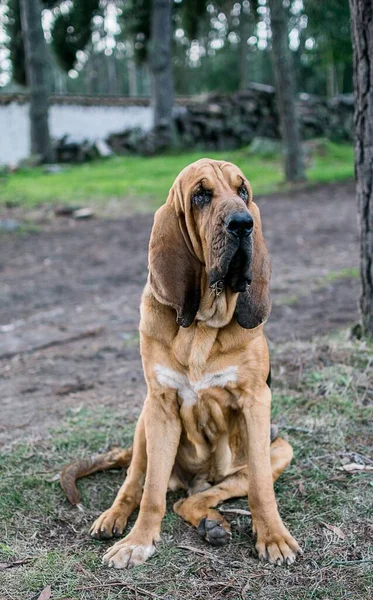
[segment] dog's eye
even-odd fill
[[[201,208],[210,203],[212,198],[212,191],[210,190],[205,189],[201,186],[192,196],[192,204]]]
[[[241,199],[245,201],[246,205],[248,203],[249,195],[248,190],[245,184],[243,182],[240,187],[238,189],[238,194],[241,198]]]

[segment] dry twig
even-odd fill
[[[22,350],[15,351],[4,353],[0,355],[0,359],[7,359],[12,358],[19,355],[31,354],[38,351],[47,349],[53,347],[63,345],[83,339],[100,335],[104,330],[103,326],[97,328],[88,330],[72,336],[62,339],[52,340],[43,344]]]

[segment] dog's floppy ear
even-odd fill
[[[177,215],[173,206],[167,203],[156,212],[149,247],[149,262],[150,284],[155,297],[160,302],[173,308],[177,314],[177,323],[183,327],[189,327],[194,320],[199,307],[201,292],[200,288],[201,274],[201,264],[194,255],[192,249],[188,247],[188,235],[184,215]]]
[[[271,308],[271,302],[269,286],[270,285],[271,267],[269,255],[263,236],[259,209],[255,203],[251,202],[249,207],[254,219],[254,228],[252,236],[252,253],[251,282],[246,291],[239,294],[236,307],[236,319],[240,326],[246,329],[252,329],[258,326],[268,318]]]

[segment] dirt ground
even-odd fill
[[[267,326],[273,365],[273,393],[272,418],[294,449],[294,460],[276,484],[276,496],[284,521],[303,548],[304,554],[291,568],[258,563],[246,498],[227,501],[219,510],[225,511],[233,532],[232,542],[221,548],[211,547],[171,510],[181,492],[168,493],[161,541],[156,555],[142,567],[123,572],[101,566],[102,555],[112,543],[90,539],[87,531],[96,517],[110,505],[123,479],[123,471],[95,474],[79,482],[84,512],[69,505],[57,481],[62,465],[116,445],[129,446],[145,391],[138,346],[139,301],[147,273],[147,246],[152,220],[151,214],[113,220],[95,219],[78,223],[67,217],[56,218],[47,206],[31,216],[16,208],[7,210],[6,217],[32,219],[21,232],[0,235],[0,447],[0,537],[0,600],[35,600],[45,596],[54,600],[128,600],[152,598],[167,600],[371,600],[373,587],[373,547],[372,492],[373,346],[365,340],[349,339],[349,329],[358,320],[357,299],[359,294],[357,225],[353,183],[344,183],[258,199],[273,263],[273,311]]]
[[[0,317],[0,395],[1,399],[0,442],[44,434],[59,422],[69,408],[126,405],[126,415],[136,420],[145,390],[138,347],[139,300],[147,274],[147,246],[153,215],[138,215],[120,220],[94,219],[79,223],[65,217],[39,220],[40,231],[2,234],[0,238],[0,268],[1,290]],[[354,187],[353,182],[320,187],[300,192],[259,198],[266,240],[271,253],[273,269],[272,289],[274,306],[266,331],[271,343],[305,339],[352,324],[357,320],[358,277],[358,248]]]

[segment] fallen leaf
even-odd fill
[[[304,485],[303,482],[299,482],[298,487],[297,485],[297,490],[300,495],[304,497],[305,495],[306,497],[306,490]]]
[[[60,481],[60,473],[58,473],[56,474],[50,478],[46,479],[47,482],[53,482]]]
[[[348,463],[350,464],[346,464],[339,468],[339,470],[344,471],[348,473],[367,472],[373,472],[373,465],[364,465],[357,463]]]
[[[42,591],[37,600],[49,600],[51,596],[51,589],[50,585],[47,585]]]
[[[343,540],[346,537],[343,531],[337,526],[332,525],[322,522],[322,525],[326,528],[334,533],[339,538]]]

